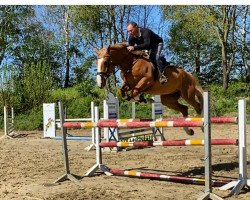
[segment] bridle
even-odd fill
[[[102,57],[100,58],[108,58],[105,62],[104,60],[104,64],[107,70],[105,71],[107,72],[97,72],[97,75],[99,75],[106,79],[110,76],[109,70],[108,70],[112,64],[111,56],[107,53]]]

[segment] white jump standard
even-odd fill
[[[238,104],[239,120],[238,119],[239,133],[239,177],[237,181],[233,181],[221,187],[221,190],[226,190],[232,188],[233,188],[230,194],[232,195],[236,195],[240,193],[241,189],[245,188],[243,187],[248,187],[246,188],[250,189],[250,179],[247,178],[247,153],[246,140],[247,142],[246,133],[246,101],[245,99],[241,99]]]

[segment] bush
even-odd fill
[[[211,111],[212,111],[211,115],[220,116],[226,115],[231,116],[236,116],[238,111],[237,109],[238,105],[238,100],[241,98],[249,98],[249,92],[250,86],[246,83],[237,82],[235,83],[231,83],[229,86],[228,90],[224,93],[223,90],[222,86],[218,85],[210,85],[209,87],[211,94]],[[247,114],[250,118],[250,103],[248,100],[247,103]]]
[[[71,88],[54,90],[51,94],[50,102],[55,102],[60,99],[63,103],[65,108],[67,108],[67,118],[86,118],[90,117],[91,113],[91,101],[94,101],[95,105],[99,106],[100,112],[102,117],[103,107],[103,101],[105,97],[105,91],[96,87],[92,87],[84,88],[84,83],[79,85]],[[249,86],[245,83],[238,83],[240,82],[230,84],[229,89],[224,93],[221,85],[210,85],[209,89],[211,93],[211,116],[237,116],[237,107],[238,99],[241,97],[249,98]],[[15,112],[15,129],[20,130],[43,130],[43,117],[42,104],[39,108],[33,109],[25,113],[20,110],[21,114]],[[118,97],[120,104],[120,118],[132,118],[132,103]],[[136,105],[136,118],[151,118],[151,104],[145,104],[141,103]],[[177,112],[164,107],[165,114],[164,117],[170,117],[181,116],[181,114]],[[250,99],[247,102],[247,112],[248,120],[250,120]],[[189,105],[189,116],[196,116],[194,109]],[[3,116],[0,120],[0,124],[3,128]],[[188,105],[184,100],[180,100],[181,103]],[[56,118],[58,118],[58,107],[56,110]],[[148,94],[145,98],[149,98]],[[116,92],[117,94],[118,88]]]
[[[80,97],[80,95],[78,91],[75,87],[70,87],[72,88],[62,89],[58,89],[51,91],[51,97],[50,101],[52,102],[56,102],[60,100],[60,101],[64,102],[71,101],[73,99],[81,98]]]
[[[15,116],[14,120],[14,124],[15,130],[28,130],[26,131],[35,130],[43,130],[43,113],[42,108],[34,110],[33,110],[29,113],[20,114],[16,116]]]
[[[65,106],[67,109],[67,118],[87,118],[91,117],[91,101],[93,101],[92,97],[91,96],[87,96],[84,98],[80,98],[72,100],[74,101],[68,102]]]

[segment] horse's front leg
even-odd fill
[[[132,90],[131,89],[131,88],[127,82],[127,80],[123,71],[121,69],[121,73],[120,74],[123,81],[123,84],[120,90],[119,91],[119,95],[129,101],[130,99],[131,101],[131,95],[129,95],[128,91]]]
[[[124,98],[127,94],[128,95],[127,93],[130,89],[129,85],[127,83],[123,83],[123,84],[120,90],[119,91],[119,95]]]
[[[133,89],[132,87],[132,91],[131,94],[132,98],[137,99],[135,100],[140,100],[139,94],[140,95],[142,93],[151,86],[153,85],[154,79],[153,81],[152,77],[143,77],[136,85]]]

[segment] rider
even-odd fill
[[[138,27],[137,23],[133,22],[129,22],[127,26],[127,30],[129,34],[129,41],[128,39],[129,46],[126,48],[130,51],[137,50],[149,50],[150,52],[150,58],[153,64],[158,68],[160,76],[159,75],[160,79],[159,80],[161,84],[167,82],[167,78],[164,74],[165,65],[164,67],[160,59],[161,54],[163,47],[163,39],[151,30],[147,28],[144,28]]]

